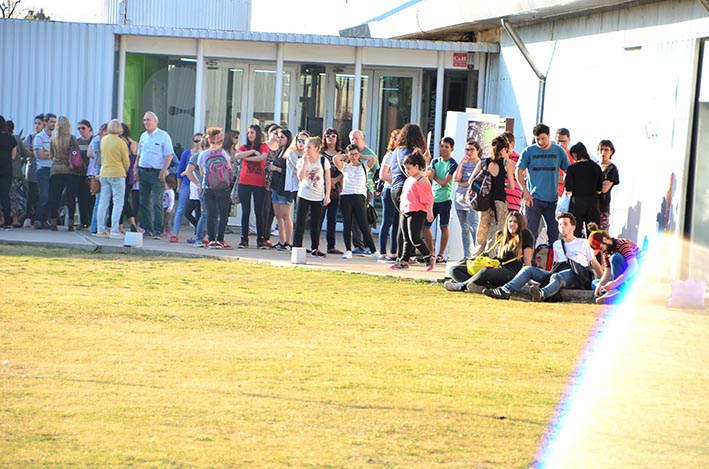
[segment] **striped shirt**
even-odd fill
[[[613,239],[613,248],[608,252],[604,253],[604,263],[607,268],[611,268],[610,259],[611,255],[617,252],[623,256],[628,264],[633,259],[638,260],[640,253],[639,247],[631,240],[623,238]]]
[[[353,165],[348,163],[344,165],[342,170],[343,176],[343,186],[341,195],[364,195],[366,198],[367,192],[367,174],[368,172],[363,164]]]

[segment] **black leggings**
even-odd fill
[[[198,200],[189,199],[187,202],[184,213],[185,218],[196,228],[200,217],[201,217],[201,208],[200,201]],[[231,205],[230,203],[227,210],[227,214],[229,212],[229,208]]]
[[[304,233],[305,231],[305,223],[307,216],[309,210],[310,212],[310,220],[311,250],[318,249],[320,236],[323,205],[323,201],[312,201],[298,197],[297,202],[295,228],[293,247],[302,247]]]
[[[600,226],[600,211],[599,200],[596,195],[585,197],[572,196],[568,209],[576,218],[577,224],[573,235],[578,238],[583,237],[583,229],[588,223],[592,222],[599,226]]]
[[[366,208],[367,201],[364,195],[355,195],[342,195],[340,198],[340,206],[342,214],[344,229],[343,235],[345,246],[347,251],[351,251],[352,243],[352,237],[353,222],[354,220],[362,232],[365,245],[369,248],[372,253],[377,251],[376,247],[374,243],[369,225],[367,221]]]
[[[73,226],[76,206],[76,198],[81,176],[74,174],[69,174],[63,173],[50,176],[50,188],[49,192],[50,196],[49,200],[50,206],[50,218],[53,224],[57,223],[58,212],[63,192],[66,188],[66,194],[69,220],[68,225]]]
[[[10,177],[2,177],[0,180],[0,205],[2,205],[2,208],[4,220],[4,225],[10,225],[12,221],[11,218],[10,189],[11,188],[12,180]]]
[[[219,190],[206,189],[204,192],[204,198],[207,209],[207,217],[206,222],[209,241],[224,241],[224,235],[227,224],[228,214],[228,202],[230,194],[229,189]]]
[[[405,262],[409,261],[410,257],[414,255],[417,248],[421,252],[424,258],[430,257],[430,251],[421,237],[422,229],[426,221],[427,213],[423,211],[417,211],[402,214],[400,220],[400,226],[403,232],[403,255],[401,260]]]
[[[472,276],[468,273],[466,265],[459,265],[451,268],[451,277],[457,282],[466,284],[471,283],[487,288],[503,286],[515,277],[515,272],[507,268],[503,267],[496,268],[488,267],[482,269]]]

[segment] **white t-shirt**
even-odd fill
[[[386,166],[391,167],[392,154],[393,152],[389,151],[391,152],[387,152],[382,161],[381,166],[382,167]],[[390,189],[391,187],[391,183],[387,181],[384,181],[384,189]]]
[[[561,238],[554,242],[553,246],[554,258],[554,262],[559,263],[567,261],[567,258],[572,259],[582,265],[588,267],[594,257],[594,254],[587,240],[582,238],[575,238],[572,242],[565,242],[566,252],[567,256],[565,256],[561,243]]]
[[[199,186],[197,186],[194,182],[190,181],[190,189],[189,200],[200,200]]]
[[[315,202],[324,200],[325,196],[325,184],[324,171],[330,171],[330,164],[327,158],[318,157],[315,163],[311,164],[307,162],[307,157],[305,156],[298,160],[297,165],[297,174],[299,174],[305,163],[306,166],[306,177],[300,181],[298,191],[298,197]],[[321,160],[324,160],[324,169],[321,163]]]
[[[345,164],[342,170],[343,176],[343,187],[341,195],[367,195],[367,171],[363,164],[357,165]]]

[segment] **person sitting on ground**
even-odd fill
[[[498,250],[496,258],[500,261],[500,267],[486,267],[471,276],[467,269],[467,263],[454,267],[451,272],[453,280],[445,282],[445,286],[448,291],[468,291],[480,294],[484,288],[490,288],[502,286],[511,280],[525,266],[531,266],[534,254],[534,236],[526,227],[525,217],[519,211],[510,211],[506,217],[504,230],[498,231],[495,242]]]
[[[641,251],[637,244],[631,240],[623,238],[612,238],[607,232],[600,230],[596,224],[590,222],[588,226],[590,232],[588,239],[588,243],[595,253],[601,252],[605,269],[594,292],[596,303],[601,304],[613,303],[627,287],[632,279],[639,271],[638,260]]]
[[[510,281],[498,288],[484,289],[482,293],[492,298],[509,300],[511,294],[521,290],[528,281],[532,280],[546,286],[542,287],[534,285],[530,288],[532,302],[537,302],[552,298],[561,288],[577,288],[586,289],[590,288],[590,280],[580,278],[569,263],[577,262],[581,268],[587,268],[590,264],[598,277],[602,276],[601,267],[588,243],[583,239],[574,237],[574,231],[576,224],[575,216],[568,212],[563,212],[557,217],[560,236],[553,245],[555,268],[550,272],[531,266],[526,266]]]

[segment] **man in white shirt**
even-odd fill
[[[489,297],[497,299],[509,299],[511,293],[518,291],[531,280],[547,285],[541,287],[534,285],[530,288],[531,297],[532,301],[538,302],[552,297],[562,288],[575,286],[577,282],[577,276],[571,268],[569,268],[552,273],[536,267],[526,266],[510,281],[501,287],[492,289],[484,289],[482,293]],[[586,268],[590,265],[598,278],[602,275],[602,269],[588,243],[585,239],[573,237],[576,221],[574,215],[568,212],[563,212],[557,218],[560,237],[553,245],[554,259],[555,265],[572,260]]]
[[[146,131],[140,136],[138,154],[138,163],[135,167],[137,178],[140,183],[140,205],[141,223],[145,231],[145,236],[160,239],[163,231],[163,199],[165,178],[169,171],[170,164],[175,156],[171,136],[163,130],[158,128],[158,119],[156,114],[148,111],[144,116],[143,121]]]

